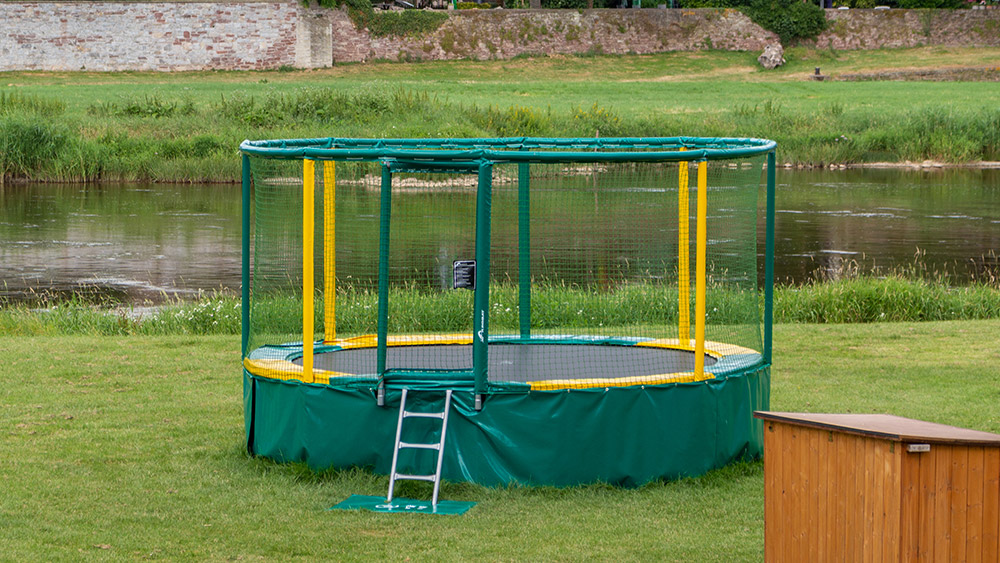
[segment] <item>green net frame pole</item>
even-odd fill
[[[473,372],[476,396],[476,407],[481,408],[481,395],[487,391],[488,381],[489,296],[490,282],[490,234],[491,222],[492,162],[481,161],[479,165],[477,202],[476,207],[476,238],[475,242],[476,268],[476,280],[474,292],[473,329]]]
[[[241,291],[242,341],[241,345],[242,355],[245,359],[247,354],[250,334],[250,216],[251,194],[251,181],[250,160],[248,154],[242,154],[242,252]]]
[[[531,338],[531,274],[530,257],[530,164],[521,162],[518,166],[518,173],[519,193],[518,198],[519,206],[518,210],[519,244],[518,254],[519,258],[519,310],[520,338],[525,339]]]
[[[381,176],[380,201],[379,246],[378,282],[377,353],[377,371],[379,378],[377,398],[379,406],[384,405],[384,381],[386,369],[388,321],[389,265],[389,240],[390,230],[392,174],[389,165],[383,162]]]
[[[766,226],[765,245],[765,295],[763,359],[766,364],[771,363],[774,271],[775,237],[775,190],[776,162],[775,152],[773,150],[767,153],[767,180],[766,213],[765,222]]]

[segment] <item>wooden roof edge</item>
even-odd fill
[[[959,445],[993,447],[1000,447],[1000,434],[976,430],[884,414],[824,413],[809,413],[758,411],[753,416],[762,420],[786,423],[801,426],[833,431],[906,443],[922,443],[944,445]]]

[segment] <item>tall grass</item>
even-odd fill
[[[1000,159],[1000,108],[989,106],[952,108],[946,104],[876,110],[835,100],[815,108],[787,107],[776,99],[742,103],[716,111],[645,115],[625,113],[599,103],[560,110],[532,105],[484,106],[443,99],[432,94],[375,80],[351,91],[316,86],[258,94],[237,90],[208,103],[195,104],[189,94],[124,95],[110,101],[95,101],[84,117],[65,118],[62,101],[0,90],[0,177],[37,180],[236,181],[238,177],[237,145],[245,138],[347,137],[664,136],[694,133],[705,136],[767,136],[779,141],[781,162],[808,165],[881,161],[932,160],[956,163]]]
[[[778,323],[857,323],[1000,319],[1000,285],[983,281],[959,288],[933,280],[908,278],[895,274],[887,276],[861,275],[854,278],[774,288],[774,320]],[[74,298],[29,304],[10,304],[0,308],[0,335],[115,335],[240,334],[242,309],[238,298],[220,293],[194,302],[180,302],[149,309],[136,309]],[[584,332],[673,323],[676,318],[676,294],[639,285],[605,295],[574,287],[533,288],[532,326],[537,330],[566,329]],[[406,288],[393,290],[390,296],[390,330],[396,332],[470,332],[471,292],[432,293]],[[292,335],[300,332],[301,299],[286,295],[259,298],[254,305],[252,322],[255,332]],[[368,334],[376,332],[377,294],[362,291],[339,294],[336,325],[340,334]],[[718,290],[708,292],[709,323],[729,326],[757,322],[754,294]],[[501,287],[491,293],[490,320],[494,333],[518,330],[518,300],[514,287]],[[322,300],[317,300],[315,327],[323,331]]]

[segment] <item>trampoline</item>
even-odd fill
[[[243,356],[245,428],[249,452],[281,461],[302,461],[317,469],[361,467],[388,473],[401,391],[409,388],[416,409],[441,410],[444,390],[452,390],[451,417],[443,466],[444,479],[488,484],[571,485],[599,481],[632,487],[650,480],[697,475],[739,459],[753,459],[762,453],[762,429],[751,413],[769,407],[773,233],[774,142],[765,140],[678,137],[603,139],[319,139],[243,142],[244,213]],[[758,272],[758,194],[763,176],[767,181],[763,272]]]

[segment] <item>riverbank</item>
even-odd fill
[[[835,324],[1000,319],[1000,282],[994,279],[954,288],[946,282],[911,279],[895,275],[876,277],[865,275],[855,278],[774,288],[774,318],[776,323]],[[87,301],[83,297],[0,306],[0,336],[57,335],[149,336],[162,335],[240,335],[241,307],[239,296],[220,293],[190,302],[176,302],[152,307]],[[661,299],[641,286],[629,286],[596,301],[588,290],[565,287],[532,289],[537,299],[536,318],[545,318],[548,326],[588,328],[577,311],[598,310],[607,327],[643,325],[652,322],[673,322],[675,298]],[[391,330],[437,333],[461,332],[467,330],[464,320],[448,313],[458,308],[469,308],[468,295],[452,293],[441,294],[399,289],[390,297],[399,312],[392,321],[400,326]],[[347,300],[352,306],[337,309],[338,330],[345,334],[375,333],[376,295],[358,294]],[[262,304],[254,314],[270,319],[268,326],[277,333],[296,334],[302,307],[301,301],[291,297]],[[494,302],[490,323],[499,330],[517,330],[517,294],[515,288],[500,288],[490,294]],[[731,320],[719,315],[741,310],[738,305],[746,296],[715,291],[707,307],[715,312],[714,324],[739,323],[738,317]]]
[[[698,478],[621,490],[602,484],[564,489],[511,487],[491,488],[444,482],[441,498],[479,502],[465,517],[400,517],[326,509],[352,494],[385,495],[389,479],[360,469],[314,473],[302,464],[280,464],[250,457],[245,453],[238,336],[104,337],[0,337],[0,356],[12,367],[3,386],[5,437],[0,443],[0,469],[6,505],[18,508],[4,513],[4,550],[11,560],[141,559],[192,560],[254,559],[369,560],[400,552],[416,560],[617,560],[760,561],[763,557],[763,473],[759,462],[733,465]],[[854,325],[776,325],[770,408],[781,411],[886,413],[995,432],[1000,431],[996,402],[1000,371],[983,368],[982,359],[995,356],[995,342],[977,336],[1000,332],[1000,320]],[[430,489],[425,484],[403,483],[401,496],[429,499]]]
[[[238,143],[247,138],[366,137],[629,136],[745,136],[773,138],[779,143],[779,163],[790,167],[849,166],[928,161],[952,166],[1000,161],[1000,93],[992,82],[901,81],[819,82],[807,78],[813,67],[822,65],[824,74],[872,73],[897,68],[940,68],[1000,61],[1000,48],[966,49],[938,47],[854,52],[798,48],[787,51],[788,64],[775,71],[761,71],[753,53],[707,52],[633,56],[557,57],[508,61],[349,65],[309,72],[103,73],[0,73],[0,175],[9,180],[68,181],[235,182],[239,177]]]

